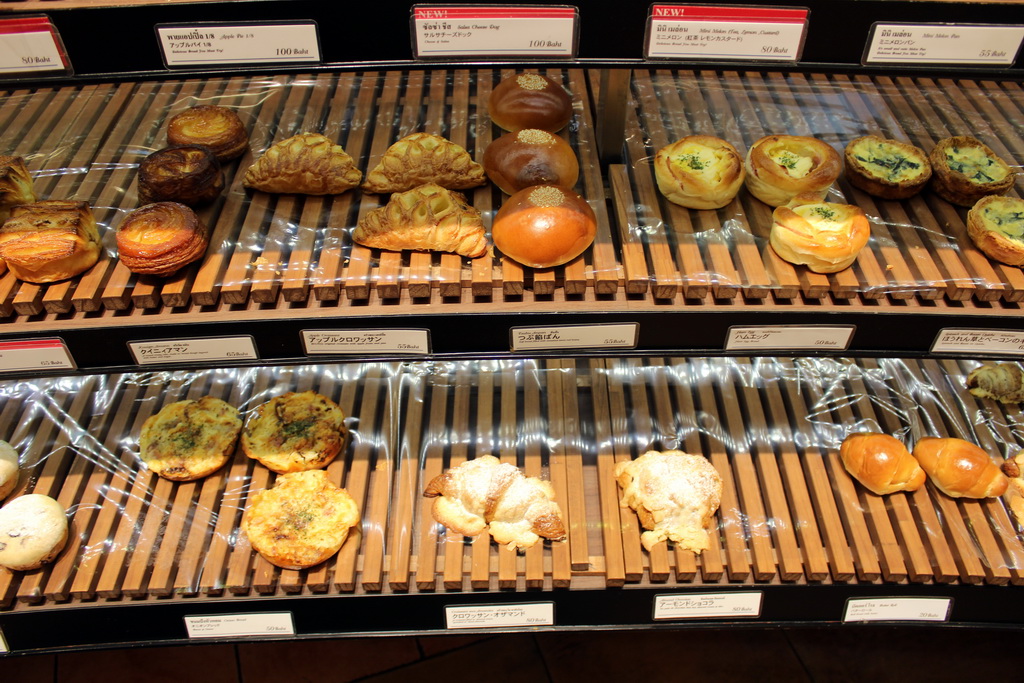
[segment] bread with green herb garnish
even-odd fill
[[[257,407],[245,426],[242,436],[242,447],[247,456],[256,460],[277,473],[296,472],[326,467],[341,451],[347,438],[344,413],[334,401],[313,391],[289,392]]]
[[[812,194],[798,196],[785,206],[777,207],[773,213],[773,223],[770,234],[770,243],[775,252],[783,259],[794,264],[805,265],[815,273],[833,273],[849,267],[870,238],[869,222],[861,209],[852,205],[821,202]]]
[[[206,396],[196,400],[185,400],[168,404],[144,422],[139,439],[140,458],[147,468],[163,478],[175,481],[190,481],[204,477],[218,470],[231,458],[242,423],[236,408],[217,398]]]
[[[845,148],[844,160],[847,178],[852,185],[874,196],[889,199],[903,199],[916,194],[926,185],[932,174],[931,165],[925,152],[914,145],[873,135],[855,138]]]
[[[838,154],[830,145],[813,137],[782,135],[773,135],[759,139],[749,149],[745,162],[747,188],[756,197],[770,206],[777,207],[785,204],[798,195],[812,193],[822,201],[841,172],[842,162]]]
[[[989,257],[1002,263],[1014,266],[1024,266],[1024,200],[996,195],[990,195],[980,199],[968,212],[967,221],[968,233],[975,245]]]
[[[987,145],[970,136],[955,136],[940,140],[930,153],[929,158],[933,168],[932,189],[945,200],[961,206],[970,207],[984,196],[1005,194],[1013,185],[1015,176],[1009,165],[995,154]]]
[[[742,158],[734,147],[726,141],[712,136],[695,135],[683,137],[656,152],[654,163],[655,175],[659,190],[671,202],[692,209],[716,209],[727,205],[735,196],[742,185],[745,175]]]

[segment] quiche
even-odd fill
[[[940,140],[928,156],[933,168],[932,188],[940,197],[954,204],[969,207],[985,196],[1005,194],[1013,185],[1015,176],[1011,168],[984,143],[970,136],[955,136]]]
[[[1024,200],[996,195],[990,195],[979,199],[969,211],[967,217],[968,234],[976,246],[989,257],[1004,264],[1015,266],[1024,266]]]
[[[654,168],[658,188],[669,201],[684,207],[694,209],[716,209],[724,207],[735,197],[743,183],[745,174],[742,158],[734,147],[726,141],[712,136],[695,135],[684,137],[659,150],[655,155]]]
[[[914,145],[873,135],[855,138],[845,147],[844,162],[847,178],[852,185],[872,195],[886,199],[903,199],[914,195],[926,185],[932,174],[931,165],[925,152]]]
[[[256,460],[279,474],[303,471],[326,467],[341,451],[347,438],[344,413],[338,405],[330,399],[313,391],[289,392],[259,406],[247,422],[242,435],[242,447],[247,456]]]
[[[168,404],[144,422],[139,439],[140,458],[147,468],[163,478],[176,481],[190,481],[207,476],[222,467],[232,456],[242,423],[237,409],[220,399],[206,396],[196,400],[185,400]]]

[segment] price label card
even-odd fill
[[[254,360],[259,359],[252,336],[229,337],[183,339],[160,341],[129,342],[128,345],[137,364],[146,365],[202,362],[224,360],[236,361],[241,360]]]
[[[1024,355],[1024,331],[1017,330],[957,329],[947,328],[939,331],[931,348],[931,353],[972,354],[982,353],[1000,355]]]
[[[189,67],[209,65],[248,64],[314,63],[322,61],[316,22],[310,21],[301,22],[162,25],[155,27],[166,67]]]
[[[511,351],[536,351],[566,349],[604,348],[634,348],[637,343],[639,326],[636,322],[627,324],[586,325],[534,328],[511,328]]]
[[[34,370],[74,369],[77,367],[62,339],[44,339],[0,342],[0,372],[16,372]]]
[[[292,614],[288,612],[275,613],[228,614],[220,615],[185,616],[184,621],[190,639],[249,636],[274,636],[295,635],[295,631]]]
[[[63,46],[58,33],[48,18],[40,16],[18,17],[0,20],[0,73],[31,73],[53,71],[69,71]]]
[[[951,598],[904,598],[885,598],[851,599],[847,601],[842,622],[901,621],[918,621],[943,622],[948,620],[952,602]]]
[[[654,620],[663,620],[722,617],[726,618],[747,617],[759,617],[764,593],[758,591],[754,592],[692,594],[668,594],[656,595],[654,601]]]
[[[415,5],[412,9],[413,50],[417,59],[448,57],[464,58],[473,56],[512,57],[550,57],[571,58],[576,54],[578,12],[577,8],[569,6],[421,5]]]
[[[808,8],[653,4],[649,15],[645,45],[645,58],[652,59],[735,59],[784,62],[794,62],[800,59],[809,15]]]
[[[5,639],[2,631],[0,631],[0,654],[8,653],[9,651],[7,643]]]
[[[526,603],[499,605],[445,606],[447,629],[491,628],[531,626],[554,626],[554,606],[552,602],[541,603]]]
[[[302,330],[302,338],[307,355],[328,354],[376,354],[393,353],[426,354],[430,353],[429,331],[420,329],[362,329],[360,330]]]
[[[845,350],[850,345],[856,326],[758,326],[730,327],[724,349],[730,351],[759,350]]]
[[[974,65],[985,66],[991,65],[1012,66],[1024,40],[1024,25],[899,24],[875,23],[863,59],[864,64],[879,63],[902,63]]]

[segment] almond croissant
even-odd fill
[[[351,156],[341,147],[323,135],[311,133],[303,133],[274,144],[245,172],[244,185],[264,192],[315,195],[340,194],[358,185],[362,176]]]
[[[483,166],[473,161],[468,152],[462,147],[440,136],[424,133],[415,133],[399,140],[387,150],[376,167],[368,173],[362,188],[365,192],[384,193],[405,191],[426,183],[433,183],[449,189],[467,189],[482,185],[486,180]]]

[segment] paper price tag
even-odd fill
[[[867,599],[851,599],[847,601],[842,622],[901,621],[916,621],[943,622],[948,620],[952,602],[951,598],[871,598]]]
[[[322,61],[316,22],[306,22],[214,24],[158,25],[156,31],[166,67],[189,67],[207,65],[247,64],[314,63]]]
[[[605,325],[586,325],[534,328],[511,328],[511,351],[536,351],[566,349],[605,348],[635,348],[637,341],[639,324],[634,323]]]
[[[376,354],[393,353],[426,354],[430,352],[429,330],[415,329],[384,329],[378,330],[364,329],[362,330],[302,330],[302,338],[307,355],[328,354]]]
[[[756,350],[845,350],[851,342],[855,326],[766,326],[730,327],[725,346],[726,351]]]
[[[1024,40],[1024,25],[891,24],[877,23],[873,26],[863,63],[907,63],[1012,66]]]
[[[9,649],[2,630],[0,630],[0,654],[8,653],[10,651]]]
[[[570,6],[483,6],[471,5],[453,6],[417,5],[412,8],[413,51],[417,58],[490,56],[551,57],[570,58],[575,55],[576,45],[578,9]]]
[[[52,71],[67,71],[67,66],[62,45],[56,29],[46,17],[17,17],[0,20],[0,73],[30,73]]]
[[[0,342],[0,372],[15,372],[33,370],[75,369],[77,367],[62,339],[40,339],[34,340]]]
[[[662,620],[723,617],[727,618],[746,617],[759,617],[763,598],[763,592],[687,594],[670,594],[656,595],[654,601],[654,620]]]
[[[197,639],[248,636],[275,636],[296,635],[291,612],[275,613],[227,614],[221,615],[185,616],[184,620],[189,638]]]
[[[204,362],[223,360],[256,360],[258,357],[252,336],[201,338],[158,341],[128,342],[128,346],[137,364],[145,365]]]
[[[498,627],[549,626],[554,625],[554,607],[551,601],[541,603],[527,603],[500,605],[445,606],[447,629],[461,629]]]
[[[946,328],[939,332],[931,348],[931,353],[972,354],[982,353],[1000,355],[1024,355],[1024,331],[1015,330],[954,329]]]
[[[653,4],[649,15],[645,45],[645,55],[647,59],[674,58],[699,59],[743,59],[763,61],[794,62],[800,58],[810,10],[803,8]]]

